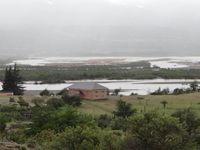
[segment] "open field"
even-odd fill
[[[133,108],[136,108],[138,112],[142,112],[140,113],[146,112],[152,110],[156,110],[160,112],[164,112],[168,114],[170,114],[174,112],[179,109],[190,108],[194,111],[200,116],[200,93],[194,93],[192,94],[180,95],[176,96],[172,95],[156,96],[136,96],[122,97],[121,99],[127,101],[127,102],[132,104]],[[115,110],[116,106],[116,101],[120,99],[121,98],[119,97],[110,97],[109,100],[95,101],[83,101],[83,105],[78,109],[82,112],[94,115],[105,114],[103,113],[110,114]],[[162,104],[159,102],[164,101],[164,100],[168,102],[166,109],[164,109]]]
[[[168,114],[170,114],[174,112],[179,109],[190,108],[194,111],[200,116],[200,93],[191,93],[193,94],[176,95],[178,96],[172,95],[152,96],[151,95],[145,96],[135,96],[121,97],[122,100],[124,100],[132,104],[133,108],[136,108],[138,112],[142,112],[140,113],[146,112],[152,110],[156,110],[162,113],[164,112]],[[81,103],[83,103],[79,109],[79,111],[88,114],[95,115],[106,114],[110,114],[114,111],[116,107],[116,103],[120,98],[120,97],[111,96],[108,100],[92,101],[87,101],[85,100]],[[9,97],[0,97],[0,104],[5,105],[9,104]],[[32,98],[34,97],[30,96],[24,96],[25,100],[30,103]],[[164,101],[164,100],[168,102],[166,109],[164,109],[162,104],[159,102]],[[48,97],[44,98],[48,100]]]

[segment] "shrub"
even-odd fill
[[[16,102],[14,97],[10,97],[9,100],[10,103],[15,103]]]
[[[170,93],[169,89],[168,88],[161,90],[161,88],[157,88],[159,89],[157,90],[156,91],[151,93],[151,95],[169,95]]]
[[[44,103],[44,99],[39,97],[36,97],[32,99],[31,102],[36,106],[40,106]]]
[[[98,122],[98,126],[102,128],[102,129],[105,128],[106,128],[110,125],[111,121],[111,117],[110,117],[106,114],[102,115],[100,115],[97,121]]]
[[[113,112],[115,116],[120,117],[126,118],[131,116],[132,115],[136,112],[136,109],[132,109],[131,107],[133,106],[129,103],[124,102],[126,101],[119,100],[117,103],[117,110]]]
[[[122,89],[114,89],[114,91],[113,92],[115,96],[119,96],[118,95],[121,90]]]
[[[171,149],[172,150],[189,149],[193,149],[193,142],[189,137],[188,139],[188,134],[184,128],[179,122],[178,120],[172,117],[159,114],[155,112],[151,112],[143,115],[137,116],[133,116],[135,117],[131,118],[128,124],[129,125],[128,132],[129,136],[132,137],[132,143],[134,143],[135,144],[131,146],[137,146],[133,149],[140,150],[146,149],[153,150],[160,149],[167,150]],[[131,149],[128,147],[126,147],[126,149]]]
[[[51,94],[49,90],[46,89],[40,92],[41,97],[42,96],[50,96]]]
[[[28,107],[29,105],[29,103],[25,101],[23,97],[19,97],[18,99],[20,99],[16,102],[22,107]]]
[[[62,101],[63,100],[65,104],[75,107],[77,107],[81,105],[81,98],[77,96],[69,96],[66,94],[65,93],[62,97]]]
[[[47,103],[46,101],[47,105],[48,106],[52,108],[57,109],[65,105],[64,101],[63,100],[59,98],[53,98],[55,97],[48,99]]]
[[[67,89],[64,89],[60,91],[55,95],[62,95],[67,94]]]
[[[177,88],[175,89],[174,89],[173,93],[174,95],[178,95],[186,93],[187,92],[182,89]]]

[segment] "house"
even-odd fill
[[[68,87],[68,92],[69,96],[80,96],[82,99],[93,100],[107,99],[108,95],[108,89],[105,87],[97,83],[93,82],[82,82],[80,83],[75,83],[72,85]]]

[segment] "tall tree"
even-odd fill
[[[16,63],[13,68],[10,65],[7,69],[6,67],[5,74],[5,75],[2,88],[3,88],[3,91],[9,92],[13,92],[15,96],[16,95],[23,95],[24,91],[24,87],[22,85],[23,83],[22,78],[19,73],[20,73],[20,70],[18,69]]]

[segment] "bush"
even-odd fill
[[[9,140],[14,141],[14,142],[22,144],[25,143],[26,139],[27,141],[27,138],[25,134],[23,129],[19,129],[15,130],[11,130],[11,132],[9,134]]]
[[[94,126],[94,119],[88,116],[79,114],[76,109],[73,108],[69,106],[65,106],[67,107],[63,107],[57,110],[53,110],[46,108],[42,108],[38,109],[39,107],[34,111],[32,122],[33,122],[30,126],[30,128],[27,133],[29,135],[34,135],[39,133],[44,130],[53,130],[57,132],[61,132],[62,131],[67,127],[73,127],[81,125],[90,126]]]
[[[14,97],[10,97],[9,100],[10,103],[15,103],[16,102]]]
[[[157,88],[159,89],[157,90],[156,91],[151,93],[151,95],[169,95],[170,93],[169,89],[168,88],[161,90],[161,88]]]
[[[136,109],[132,109],[131,107],[133,106],[131,104],[124,102],[126,101],[119,100],[117,103],[117,110],[113,112],[115,116],[120,117],[126,118],[131,116],[132,115],[136,112]]]
[[[29,105],[29,103],[25,101],[23,97],[19,97],[18,99],[20,99],[16,102],[22,107],[28,107]]]
[[[48,104],[46,105],[52,108],[57,109],[65,105],[64,101],[62,99],[58,98],[51,98],[47,100],[49,101],[45,102]]]
[[[60,96],[67,94],[67,89],[64,89],[60,91],[55,95],[62,95]]]
[[[46,89],[40,92],[40,96],[51,96],[51,92],[48,90]]]
[[[75,107],[77,107],[81,105],[81,98],[77,96],[69,96],[66,94],[65,93],[62,97],[62,101],[63,100],[65,104]]]
[[[102,115],[100,115],[97,121],[98,122],[98,126],[103,129],[104,128],[106,128],[110,125],[111,121],[111,117],[110,117],[106,114]]]
[[[183,110],[179,110],[173,113],[172,116],[178,118],[180,122],[186,126],[187,131],[190,135],[197,134],[195,133],[199,130],[200,124],[200,118],[198,117],[196,113],[195,113],[189,109],[185,109]]]
[[[129,125],[128,132],[129,137],[132,137],[132,143],[134,143],[135,144],[131,146],[135,146],[134,149],[139,150],[147,149],[152,150],[160,149],[167,150],[171,149],[172,150],[191,149],[195,148],[193,146],[194,144],[192,140],[193,139],[188,138],[188,134],[182,125],[183,124],[180,124],[178,120],[172,117],[160,114],[153,112],[152,112],[142,115],[131,118],[128,124]],[[128,147],[126,147],[126,149],[131,149]]]
[[[8,121],[7,117],[1,114],[0,115],[0,134],[1,134],[5,131],[6,125],[6,124]]]
[[[32,99],[31,102],[36,106],[42,106],[43,102],[44,104],[44,99],[39,97],[36,97]]]
[[[173,93],[174,95],[178,95],[186,93],[187,92],[182,89],[177,88],[175,89],[174,89]]]
[[[128,124],[128,119],[127,118],[123,118],[120,117],[112,119],[111,126],[112,130],[119,130],[126,131],[128,126],[127,122]]]
[[[81,127],[79,126],[77,127],[69,127],[65,129],[65,131],[60,134],[49,144],[51,146],[47,147],[46,148],[46,149],[53,150],[61,150],[65,149],[74,150],[96,150],[94,149],[101,150],[121,150],[123,141],[122,134],[116,134],[112,132],[110,132],[104,131],[98,128],[85,127]]]
[[[121,90],[122,89],[114,89],[113,93],[115,96],[119,96],[118,95]]]

